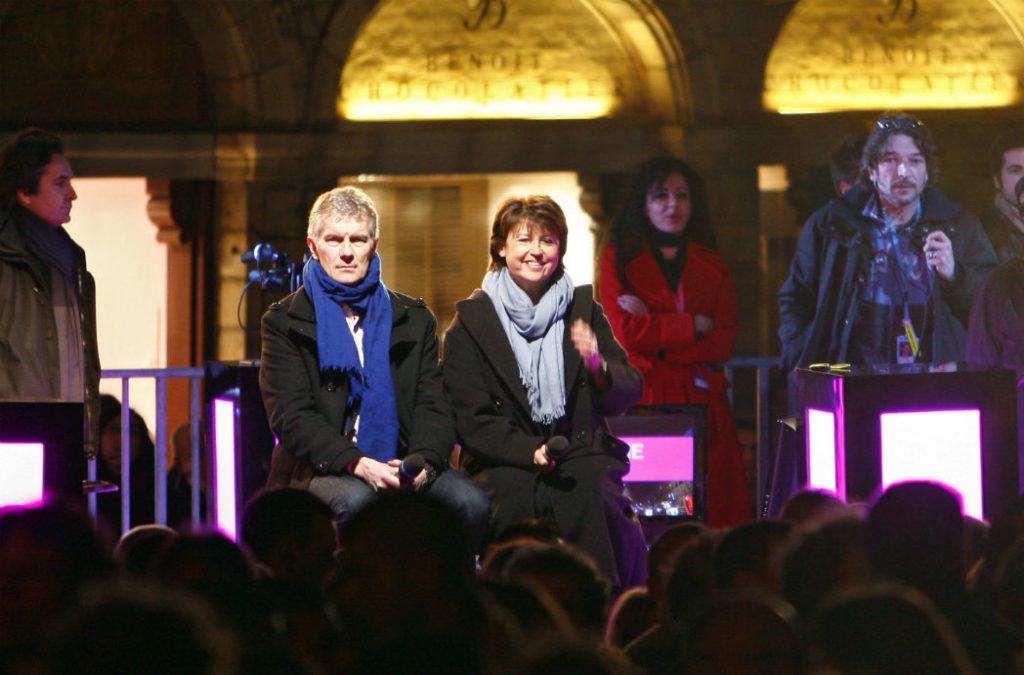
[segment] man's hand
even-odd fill
[[[377,492],[401,489],[402,486],[398,472],[398,468],[401,462],[397,459],[384,463],[365,456],[358,459],[351,471],[352,475],[366,482]]]
[[[950,282],[954,279],[956,263],[954,257],[952,243],[944,232],[938,230],[929,233],[925,240],[923,248],[927,265],[935,269],[936,273],[945,281]]]

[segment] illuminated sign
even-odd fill
[[[643,78],[637,76],[624,42],[598,12],[579,0],[384,0],[360,31],[343,70],[337,105],[339,115],[352,120],[419,119],[578,119],[614,116],[641,106]]]
[[[1009,0],[803,0],[792,10],[767,62],[763,95],[764,108],[784,113],[799,113],[907,108],[929,109],[1003,107],[1020,103],[1024,92],[1024,40],[1014,12],[1008,11]]]

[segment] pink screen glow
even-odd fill
[[[42,505],[44,492],[44,447],[42,443],[24,443],[0,442],[0,507],[11,506],[22,506],[29,507]]]
[[[235,404],[231,400],[218,398],[213,401],[215,482],[216,508],[216,523],[221,532],[233,541],[237,541],[237,519],[235,469],[236,444],[235,425]]]
[[[694,439],[690,436],[620,436],[621,440],[629,444],[630,470],[622,480],[635,482],[694,481]]]
[[[808,408],[806,412],[806,427],[808,487],[828,490],[837,494],[845,499],[845,486],[837,485],[836,442],[835,417],[832,412]]]
[[[880,414],[881,454],[881,477],[883,489],[895,483],[913,480],[925,480],[941,483],[960,493],[965,514],[979,519],[983,518],[983,501],[981,456],[981,415],[978,409],[910,412],[893,412]]]

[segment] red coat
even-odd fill
[[[730,357],[739,328],[737,303],[728,266],[720,253],[691,241],[688,246],[679,290],[670,288],[650,248],[646,246],[626,267],[626,275],[634,288],[623,287],[615,271],[614,245],[607,246],[602,257],[600,284],[601,300],[615,335],[628,352],[631,362],[642,372],[645,382],[642,404],[702,403],[708,405],[708,523],[713,526],[728,526],[752,518],[752,508],[745,478],[743,460],[727,395],[728,383],[722,367]],[[623,294],[632,294],[641,298],[651,313],[636,317],[622,309],[615,300]],[[696,313],[713,317],[714,329],[701,336],[695,334],[693,318]],[[683,301],[677,304],[677,290]]]

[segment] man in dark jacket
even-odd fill
[[[384,492],[421,489],[459,510],[474,545],[480,545],[489,521],[489,502],[481,490],[461,472],[448,469],[448,457],[455,441],[451,409],[444,396],[434,317],[423,302],[386,289],[380,278],[378,213],[368,195],[353,187],[330,190],[315,201],[310,214],[306,243],[312,255],[303,271],[303,286],[270,308],[262,319],[262,356],[260,386],[272,430],[279,441],[274,450],[268,486],[290,485],[308,489],[332,506],[342,520]]]
[[[1001,136],[992,147],[990,154],[990,167],[996,192],[994,205],[981,216],[981,221],[996,253],[997,259],[1001,263],[1016,259],[1024,259],[1024,216],[1021,212],[1016,187],[1024,177],[1024,132],[1018,129]]]
[[[71,184],[72,172],[60,138],[35,128],[20,133],[5,149],[0,164],[0,399],[27,398],[85,402],[85,448],[87,455],[94,458],[98,436],[100,367],[96,343],[94,278],[87,272],[84,252],[61,226],[69,221],[72,202],[77,196]]]
[[[863,182],[812,215],[801,234],[788,278],[779,293],[784,367],[788,369],[817,362],[866,364],[963,361],[967,322],[976,289],[995,262],[995,256],[977,218],[952,202],[927,183],[937,170],[934,144],[924,125],[912,116],[896,113],[883,116],[865,145],[862,164],[867,182]]]

